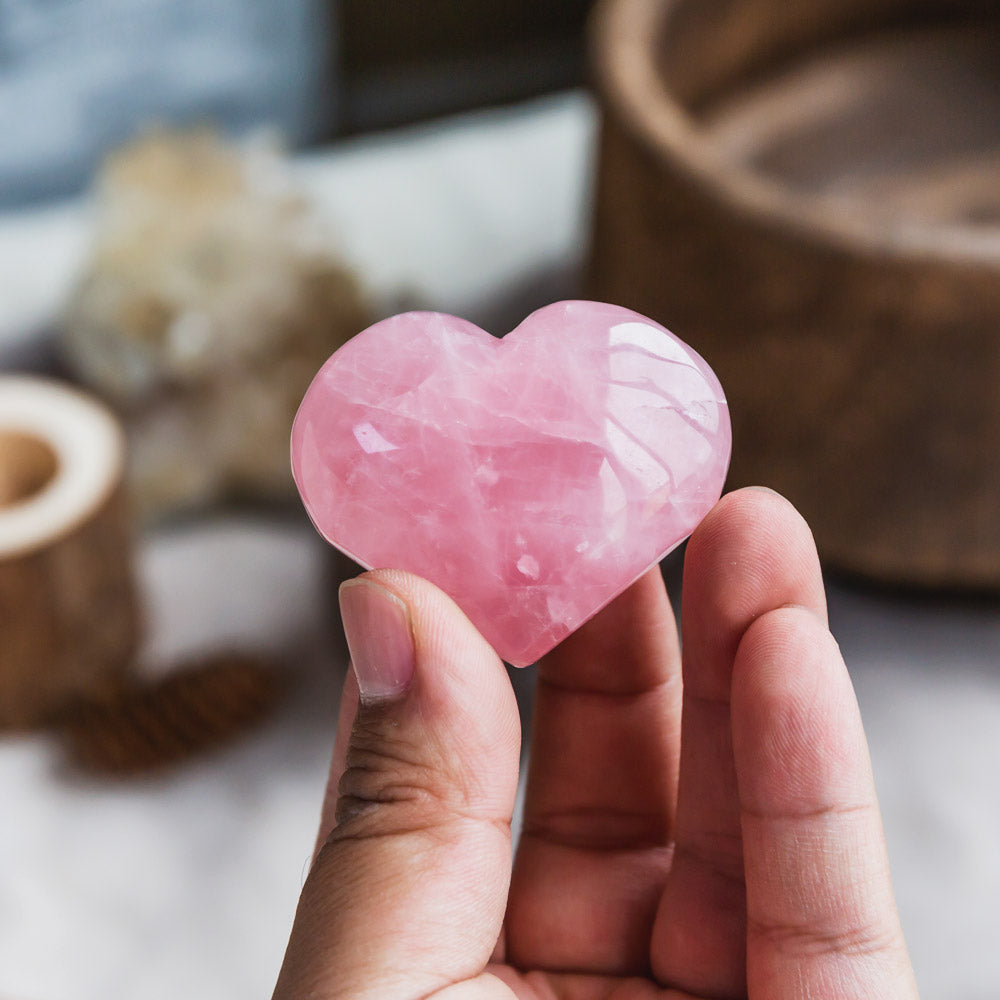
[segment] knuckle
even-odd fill
[[[748,926],[749,936],[764,940],[774,948],[795,955],[811,957],[827,955],[864,956],[890,951],[899,943],[897,933],[893,927],[866,923],[849,924],[825,927],[811,923],[784,922],[770,922],[750,919]]]
[[[339,782],[336,821],[338,828],[377,813],[380,825],[402,830],[427,826],[440,810],[446,779],[426,744],[407,737],[406,733],[378,710],[360,709],[352,732],[343,773]]]

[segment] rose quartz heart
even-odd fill
[[[691,533],[721,494],[732,446],[728,410],[718,379],[696,353],[658,324],[627,309],[593,302],[562,302],[537,310],[502,340],[463,320],[437,313],[407,313],[373,325],[336,352],[317,374],[298,412],[292,432],[292,467],[304,503],[317,528],[331,543],[366,567],[393,567],[417,573],[448,592],[505,660],[520,667],[536,660],[593,615]]]

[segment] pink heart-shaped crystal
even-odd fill
[[[617,306],[590,302],[560,302],[536,311],[502,340],[463,320],[437,313],[408,313],[382,321],[352,339],[325,363],[306,394],[292,430],[292,465],[296,482],[313,523],[330,542],[364,566],[402,568],[430,580],[450,595],[505,660],[519,666],[533,662],[592,616],[686,537],[721,495],[732,445],[728,409],[716,375],[694,351],[654,321]]]

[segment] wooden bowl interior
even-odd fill
[[[838,228],[851,225],[868,240],[884,244],[892,227],[924,228],[925,247],[941,227],[977,232],[1000,224],[1000,9],[989,0],[776,0],[676,0],[664,3],[635,0],[654,28],[646,51],[667,103],[673,102],[682,119],[668,125],[661,138],[673,159],[687,160],[733,198]],[[986,255],[996,257],[997,246],[988,245]]]

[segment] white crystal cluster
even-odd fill
[[[332,351],[370,321],[359,285],[333,248],[333,241],[307,202],[296,191],[280,151],[262,141],[235,148],[208,130],[152,134],[112,156],[98,178],[96,237],[91,256],[65,313],[65,353],[74,373],[124,413],[130,436],[132,494],[146,516],[235,494],[283,498],[293,493],[287,458],[288,433],[295,410],[315,370]]]

